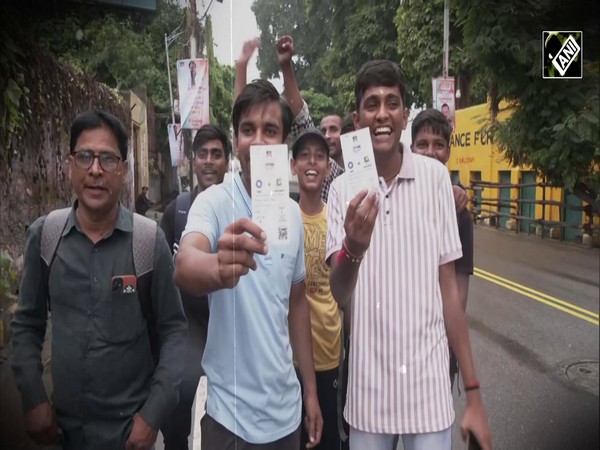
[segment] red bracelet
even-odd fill
[[[359,257],[356,256],[351,253],[348,249],[346,245],[344,240],[342,243],[342,247],[339,253],[338,254],[338,265],[343,259],[347,259],[352,263],[360,263],[363,258],[363,256]]]
[[[467,385],[464,386],[464,389],[466,392],[474,390],[478,390],[480,387],[480,385],[478,381],[474,382],[474,383]]]

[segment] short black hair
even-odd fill
[[[444,107],[448,107],[446,108],[450,109],[449,105],[447,103],[443,103],[445,104],[442,104],[441,108],[443,109]]]
[[[259,79],[253,81],[245,86],[235,101],[232,114],[232,119],[235,136],[238,136],[238,129],[242,114],[246,113],[252,108],[257,105],[270,102],[279,102],[281,107],[282,114],[283,134],[283,143],[286,140],[291,130],[291,126],[294,118],[291,110],[288,104],[279,94],[276,88],[268,81]]]
[[[431,108],[422,111],[413,119],[411,130],[411,137],[413,142],[414,142],[419,132],[423,129],[430,129],[435,134],[441,135],[446,141],[448,146],[450,145],[450,136],[452,131],[451,126],[444,114],[436,109]]]
[[[192,146],[194,153],[199,149],[207,142],[211,140],[219,140],[222,144],[225,155],[225,159],[229,160],[231,153],[231,145],[229,140],[225,133],[220,129],[214,125],[206,124],[201,127],[197,132],[194,138]]]
[[[374,86],[398,87],[400,92],[403,104],[404,106],[407,87],[405,78],[403,72],[397,64],[388,60],[373,60],[364,63],[358,72],[355,84],[355,89],[356,111],[360,113],[360,104],[362,97],[367,89]]]
[[[342,127],[340,131],[340,135],[355,131],[356,130],[353,117],[352,114],[348,114],[343,120],[343,122]]]
[[[125,127],[119,119],[110,113],[102,110],[95,110],[85,112],[76,117],[71,126],[70,135],[70,153],[73,154],[79,137],[81,133],[87,130],[96,129],[104,126],[111,130],[117,141],[121,158],[125,162],[127,158],[127,148],[128,136]]]

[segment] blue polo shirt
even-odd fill
[[[268,255],[255,255],[257,269],[242,277],[235,288],[216,291],[209,295],[210,317],[207,342],[202,364],[208,378],[207,401],[207,413],[220,424],[249,443],[258,444],[273,442],[295,431],[301,422],[301,390],[293,365],[288,325],[289,297],[292,284],[302,281],[305,277],[304,256],[304,231],[299,206],[290,198],[290,228],[289,241],[285,244],[268,243]],[[251,199],[239,176],[227,174],[222,184],[213,186],[198,195],[190,210],[184,235],[198,231],[208,238],[213,252],[217,252],[217,241],[229,224],[244,217],[252,218]]]

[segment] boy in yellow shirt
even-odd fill
[[[323,430],[320,444],[315,448],[325,450],[340,449],[340,439],[337,423],[337,403],[338,373],[342,326],[340,312],[331,292],[329,281],[329,268],[325,262],[327,223],[327,207],[320,197],[322,186],[329,170],[329,147],[325,138],[318,130],[309,128],[302,132],[292,146],[291,170],[298,178],[300,194],[299,204],[302,214],[305,238],[304,242],[306,277],[306,295],[310,308],[313,352],[319,402],[323,417]],[[306,433],[302,432],[301,449],[305,446],[307,439]]]

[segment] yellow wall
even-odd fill
[[[531,170],[528,166],[511,166],[494,143],[492,138],[484,129],[486,121],[489,117],[489,104],[483,104],[456,111],[456,128],[451,137],[451,151],[449,160],[447,165],[450,171],[458,171],[462,185],[470,185],[471,171],[481,171],[481,181],[494,182],[499,182],[499,171],[511,171],[511,183],[515,184],[521,182],[521,172]],[[545,220],[561,221],[560,207],[556,206],[545,206]],[[546,200],[563,201],[563,188],[546,188]],[[482,198],[499,198],[499,189],[485,188],[482,192]],[[501,103],[498,118],[504,120],[510,116],[511,112],[506,104]],[[539,187],[536,190],[536,200],[543,200],[543,189]],[[511,199],[519,199],[519,189],[515,188],[511,190]],[[536,205],[536,218],[542,218],[542,205]],[[483,209],[497,209],[486,205]],[[544,181],[538,178],[537,182]],[[519,213],[513,209],[513,213]]]

